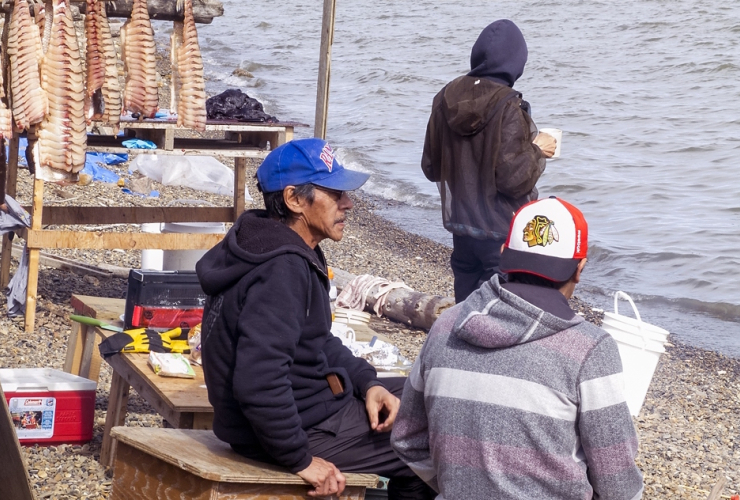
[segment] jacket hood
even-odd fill
[[[203,290],[207,295],[217,295],[230,288],[245,275],[268,260],[289,253],[300,255],[328,282],[325,259],[319,245],[314,249],[310,248],[297,233],[281,222],[267,217],[266,210],[250,210],[243,213],[221,242],[206,253],[196,265],[196,271]]]
[[[507,86],[488,79],[468,76],[462,76],[449,83],[443,91],[443,98],[442,107],[444,115],[451,130],[462,136],[468,136],[476,134],[482,130],[493,117],[503,107],[498,104],[505,104],[504,99],[507,95],[520,95]]]
[[[494,349],[510,347],[551,336],[585,321],[581,316],[575,316],[569,320],[562,319],[542,310],[500,286],[497,274],[492,279],[485,283],[462,303],[460,312],[451,333],[470,344],[480,347]]]
[[[512,21],[503,19],[493,22],[482,31],[474,45],[471,52],[471,70],[467,76],[482,77],[487,77],[511,87],[521,76],[527,61],[528,53],[526,42],[520,30]]]

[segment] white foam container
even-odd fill
[[[622,363],[625,383],[625,397],[631,415],[638,416],[661,355],[665,350],[664,345],[668,332],[660,328],[642,321],[635,305],[631,298],[626,293],[619,291],[615,295],[615,313],[605,313],[605,322],[604,329],[616,340]],[[629,318],[618,314],[618,298],[625,298],[632,306],[636,319]],[[665,331],[665,336],[660,333]]]
[[[197,262],[208,250],[163,250],[162,270],[194,270]],[[161,233],[197,233],[226,234],[225,223],[215,222],[191,222],[189,223],[163,223],[161,229]]]

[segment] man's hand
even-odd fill
[[[386,389],[382,386],[372,386],[367,392],[365,397],[366,407],[371,428],[379,432],[389,432],[392,428],[400,406],[400,400]]]
[[[322,497],[335,495],[340,496],[344,489],[346,481],[345,477],[333,464],[318,457],[313,457],[310,465],[301,471],[297,472],[297,475],[312,485],[314,489],[309,491],[308,495],[314,497]]]
[[[555,152],[557,146],[557,142],[555,138],[550,135],[546,133],[539,133],[532,142],[539,147],[543,154],[547,158],[551,158]]]

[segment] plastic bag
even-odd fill
[[[115,173],[102,166],[101,164],[88,156],[84,167],[81,173],[90,175],[93,181],[97,181],[115,184],[118,182],[119,176]]]
[[[222,195],[234,195],[234,172],[224,164],[209,156],[148,155],[144,154],[136,157],[131,163],[130,170],[139,172],[165,185],[178,185]],[[249,194],[245,189],[245,197],[247,201],[253,201]]]
[[[134,149],[156,149],[157,147],[155,143],[151,141],[138,139],[130,139],[122,142],[122,145],[127,148]]]
[[[202,354],[201,349],[201,324],[199,323],[191,329],[188,335],[188,342],[190,349],[190,362],[200,365],[202,364],[201,357]]]
[[[176,353],[162,353],[150,352],[148,362],[155,373],[161,376],[181,378],[195,378],[195,373],[187,359],[182,354]]]

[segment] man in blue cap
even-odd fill
[[[494,21],[481,32],[471,51],[470,63],[471,71],[447,84],[434,98],[426,135],[421,165],[423,173],[431,181],[437,182],[441,196],[444,227],[453,234],[453,252],[451,258],[456,302],[461,302],[499,271],[500,249],[507,234],[511,217],[520,207],[538,197],[535,185],[545,168],[546,157],[552,157],[556,146],[555,139],[547,134],[538,134],[529,112],[529,105],[512,86],[523,74],[528,54],[526,42],[520,30],[511,20]]]
[[[390,446],[390,432],[398,410],[404,379],[386,379],[381,383],[374,368],[363,359],[357,358],[330,333],[331,319],[326,261],[318,244],[325,238],[340,241],[346,222],[346,212],[354,207],[346,192],[363,186],[370,175],[346,169],[339,164],[331,147],[321,139],[301,139],[284,144],[270,153],[257,171],[258,186],[264,197],[265,210],[250,210],[242,214],[224,239],[198,262],[196,269],[204,292],[208,295],[202,326],[202,357],[209,399],[214,408],[214,433],[240,454],[261,461],[282,465],[314,486],[310,496],[339,495],[346,484],[342,471],[374,473],[391,478],[388,497],[392,499],[431,499],[435,495],[395,454]]]

